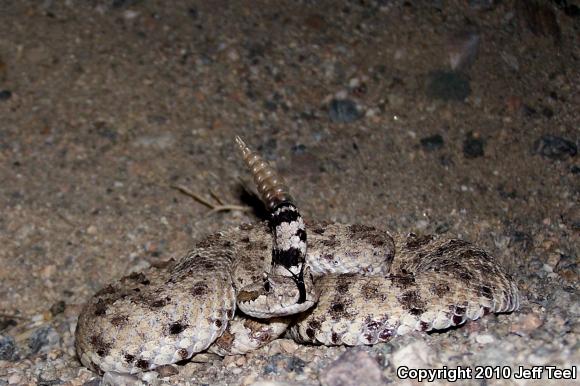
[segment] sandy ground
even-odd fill
[[[353,348],[300,347],[285,339],[248,355],[223,359],[210,357],[178,366],[167,382],[183,384],[249,384],[267,380],[305,385],[364,384],[398,382],[396,367],[407,364],[418,367],[507,365],[513,368],[552,365],[562,369],[580,364],[579,346],[578,251],[580,230],[578,141],[580,96],[579,7],[576,1],[454,1],[444,2],[362,1],[230,2],[120,0],[62,1],[0,1],[0,204],[0,384],[97,385],[100,377],[82,368],[75,355],[72,335],[81,305],[105,283],[155,262],[182,255],[198,239],[221,228],[258,218],[252,213],[228,212],[206,216],[208,209],[171,187],[180,184],[208,198],[211,191],[227,203],[244,204],[240,187],[250,179],[234,149],[233,136],[241,135],[284,172],[306,218],[365,223],[398,232],[438,233],[474,241],[492,252],[516,276],[524,300],[520,311],[511,315],[492,316],[446,333],[410,336],[372,347]],[[487,384],[527,384],[531,381],[492,378]]]

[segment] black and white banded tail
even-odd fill
[[[293,277],[302,294],[304,290],[304,284],[303,279],[307,245],[307,236],[304,222],[298,210],[283,178],[263,159],[246,145],[240,137],[235,137],[236,142],[242,154],[244,160],[252,174],[259,193],[270,213],[270,224],[274,237],[274,243],[272,253],[272,268],[279,273]]]

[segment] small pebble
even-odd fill
[[[199,12],[197,8],[195,7],[190,7],[187,12],[188,16],[192,18],[193,19],[197,19],[199,15]]]
[[[306,364],[302,359],[292,356],[288,356],[283,354],[276,354],[268,358],[268,363],[264,366],[264,371],[266,374],[271,373],[276,373],[280,372],[281,367],[288,371],[302,373],[304,368]]]
[[[293,354],[297,350],[298,346],[293,340],[289,339],[278,339],[268,344],[268,354],[271,356],[282,353],[283,354]]]
[[[245,365],[247,361],[246,360],[245,356],[241,355],[236,359],[235,363],[237,366],[241,366]]]
[[[298,144],[293,146],[292,147],[292,151],[295,155],[299,155],[304,154],[306,150],[306,146],[302,144]]]
[[[39,328],[29,337],[28,342],[28,347],[30,351],[30,354],[35,354],[41,351],[45,351],[49,345],[52,345],[58,342],[59,338],[57,333],[52,326],[44,326]]]
[[[216,354],[210,353],[200,353],[195,355],[189,360],[193,363],[210,363],[214,361],[221,360],[221,357]],[[226,358],[231,358],[231,356],[227,356],[223,358],[224,362]]]
[[[101,384],[101,379],[96,377],[84,383],[83,384],[82,386],[100,386]]]
[[[179,371],[176,366],[172,365],[164,365],[157,367],[155,370],[159,375],[162,378],[171,376],[179,373]]]
[[[0,331],[3,331],[9,328],[10,327],[16,326],[18,323],[16,320],[7,316],[3,316],[5,317],[0,317]]]
[[[289,339],[279,339],[278,341],[280,345],[281,350],[285,353],[290,354],[294,353],[299,347],[297,343],[293,340]]]
[[[361,85],[360,79],[355,77],[356,78],[351,78],[349,81],[349,88],[353,89],[360,86],[360,83]]]
[[[257,375],[255,374],[251,374],[246,376],[241,380],[240,385],[243,386],[256,385],[256,379]]]
[[[429,221],[422,219],[420,220],[418,220],[415,224],[415,228],[420,231],[424,231],[427,227],[429,225]]]
[[[304,368],[306,364],[303,360],[297,357],[293,356],[292,355],[287,363],[287,370],[289,371],[293,371],[297,373],[302,373]]]
[[[16,374],[12,374],[8,379],[8,384],[13,385],[19,384],[21,383],[21,379],[20,375]]]
[[[422,138],[420,141],[420,143],[424,150],[431,151],[437,150],[444,146],[444,142],[443,138],[440,134],[436,134],[431,136]]]
[[[334,99],[330,102],[329,109],[329,117],[332,122],[339,123],[351,123],[361,118],[361,114],[359,111],[355,102],[349,99]]]
[[[4,101],[10,99],[12,95],[12,92],[8,90],[1,90],[0,93],[0,101]]]
[[[0,360],[13,361],[18,359],[17,348],[14,338],[10,336],[4,336],[0,335]]]
[[[52,264],[51,264],[44,266],[40,273],[40,275],[42,278],[47,280],[51,278],[57,273],[57,269],[56,265]]]
[[[431,361],[430,359],[433,354],[432,350],[424,341],[416,340],[409,344],[403,346],[393,353],[392,358],[392,363],[395,368],[402,366],[406,366],[410,368],[427,368]]]
[[[570,255],[566,255],[562,254],[556,266],[556,272],[563,278],[571,282],[576,282],[580,276],[580,272],[578,268],[578,260],[574,256]]]
[[[542,319],[536,313],[532,313],[517,315],[512,323],[510,328],[510,332],[522,335],[523,334],[529,334],[541,326],[543,323]]]
[[[469,133],[463,143],[463,151],[465,158],[476,158],[484,156],[484,150],[485,144],[484,140],[478,137],[473,135],[473,133]]]
[[[53,304],[50,308],[50,311],[53,317],[59,314],[63,313],[66,307],[66,303],[63,301],[57,301],[57,302]]]
[[[127,20],[132,20],[138,17],[140,13],[136,11],[131,10],[127,10],[123,13],[123,17]]]
[[[122,374],[114,372],[105,372],[102,379],[101,385],[106,386],[120,385],[129,386],[137,386],[141,384],[137,378],[129,374]],[[152,372],[146,372],[148,373],[144,373],[144,378],[146,377],[150,379],[143,379],[150,384],[151,378],[155,379],[158,373]]]
[[[488,344],[495,342],[495,338],[492,335],[488,334],[483,334],[481,335],[477,335],[475,338],[476,342],[483,345]]]
[[[386,384],[382,377],[382,371],[377,361],[366,352],[361,350],[351,349],[344,353],[336,360],[322,371],[321,370],[320,381],[323,386],[353,386],[364,385],[369,386]]]
[[[226,366],[230,366],[235,365],[236,357],[237,356],[229,355],[227,356],[225,356],[222,362],[223,365]]]
[[[174,135],[167,132],[162,134],[156,135],[146,136],[141,136],[133,141],[133,145],[137,147],[152,148],[156,148],[162,150],[168,149],[174,146],[175,143],[177,142]]]
[[[562,137],[551,135],[545,135],[535,141],[533,146],[535,153],[547,158],[555,160],[564,160],[569,157],[574,157],[577,153],[577,147],[575,143]]]

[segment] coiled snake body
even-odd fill
[[[328,223],[304,223],[283,181],[271,167],[237,138],[239,148],[254,177],[258,190],[272,215],[268,224],[244,225],[212,235],[201,241],[181,260],[161,263],[142,272],[129,275],[103,288],[89,301],[79,316],[76,333],[76,350],[83,365],[95,371],[134,374],[181,361],[206,350],[222,355],[239,354],[261,347],[286,332],[299,342],[329,345],[361,345],[387,341],[394,337],[414,330],[425,331],[443,329],[477,319],[487,313],[511,312],[519,307],[519,293],[514,281],[488,253],[465,241],[413,235],[395,235],[369,226]]]

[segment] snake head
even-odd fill
[[[319,293],[314,285],[312,275],[308,266],[300,276],[294,275],[284,275],[277,273],[264,274],[263,280],[244,287],[238,292],[237,299],[238,306],[241,311],[250,316],[258,318],[268,318],[278,316],[284,316],[296,314],[304,311],[310,308],[318,301]]]

